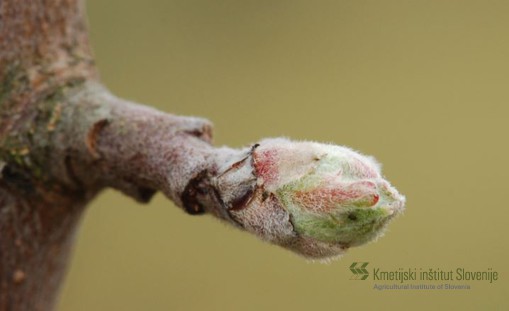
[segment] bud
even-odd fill
[[[290,249],[307,257],[318,259],[336,257],[344,253],[349,247],[361,245],[374,239],[381,235],[391,219],[403,211],[405,200],[381,175],[380,166],[373,158],[362,155],[346,147],[310,142],[294,142],[284,139],[271,139],[262,141],[251,150],[246,158],[233,164],[235,171],[219,177],[217,181],[218,187],[232,189],[232,183],[240,181],[239,174],[245,175],[248,170],[252,179],[243,177],[243,180],[253,180],[249,185],[241,188],[240,192],[230,196],[225,202],[231,217],[245,229],[256,234],[263,239]]]

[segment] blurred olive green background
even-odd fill
[[[76,250],[60,304],[60,310],[330,310],[409,308],[420,309],[509,309],[508,187],[509,79],[509,2],[501,1],[162,1],[88,0],[91,37],[103,81],[118,95],[176,114],[204,116],[215,122],[215,142],[219,145],[243,146],[264,137],[282,136],[342,144],[375,156],[384,166],[384,174],[407,198],[406,214],[394,221],[383,239],[363,247],[351,249],[343,259],[329,264],[311,263],[284,250],[261,242],[252,236],[226,226],[210,217],[189,217],[160,194],[148,205],[141,205],[116,192],[107,190],[91,204],[77,239]],[[349,265],[355,261],[369,261],[371,267],[394,269],[401,267],[484,270],[492,268],[500,273],[500,280],[492,284],[484,282],[454,282],[471,285],[471,290],[429,291],[375,291],[373,281],[350,281]]]

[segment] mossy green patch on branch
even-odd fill
[[[44,176],[43,172],[49,173],[49,163],[52,156],[52,137],[58,126],[61,121],[62,112],[66,99],[67,93],[69,89],[79,84],[75,81],[59,86],[54,86],[48,90],[46,94],[34,99],[35,103],[19,111],[15,108],[18,103],[12,103],[12,98],[4,98],[5,103],[11,101],[9,109],[3,108],[7,115],[2,116],[4,122],[9,123],[9,132],[0,136],[0,160],[10,165],[14,165],[22,169],[31,176],[37,179],[49,180],[48,176]],[[20,73],[15,74],[11,72],[8,76],[11,77],[2,87],[5,95],[9,92],[18,92],[18,88],[23,88],[28,87],[19,79]],[[15,76],[19,78],[13,78]]]
[[[0,106],[4,110],[9,108],[3,107],[5,103],[9,102],[9,98],[15,93],[25,89],[28,81],[27,75],[26,71],[22,69],[21,65],[18,63],[14,63],[7,66],[4,70],[0,72]]]

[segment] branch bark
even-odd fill
[[[198,118],[174,116],[115,97],[100,83],[89,48],[83,6],[80,0],[51,0],[25,1],[2,0],[0,6],[0,310],[53,310],[75,231],[82,213],[88,202],[105,187],[112,187],[141,202],[148,202],[156,191],[160,191],[190,214],[210,214],[239,228],[255,234],[265,240],[292,250],[309,258],[323,259],[340,256],[349,247],[363,244],[379,236],[390,219],[402,211],[405,199],[381,175],[379,166],[374,160],[344,147],[276,139],[265,140],[239,150],[212,146],[212,126],[209,121]]]

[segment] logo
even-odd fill
[[[499,272],[490,267],[483,269],[470,269],[462,267],[458,267],[454,269],[439,267],[409,267],[405,268],[399,267],[385,268],[376,266],[368,268],[369,262],[354,262],[348,267],[352,274],[349,280],[371,280],[375,282],[372,288],[378,290],[469,290],[473,287],[473,282],[496,283],[500,278]]]
[[[366,268],[366,266],[370,263],[368,262],[353,262],[351,266],[349,268],[353,274],[353,276],[349,279],[352,280],[365,280],[369,277],[369,273]]]

